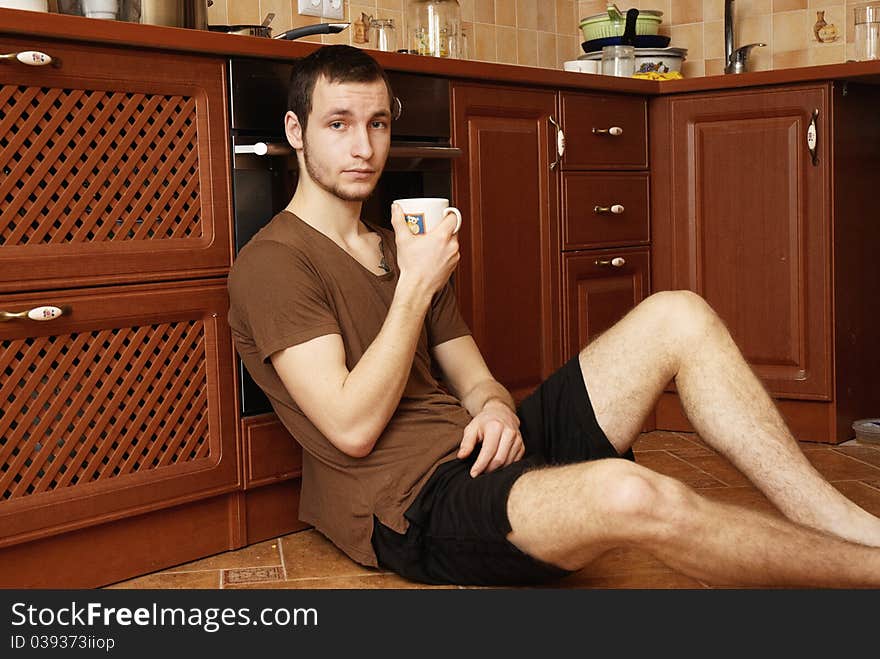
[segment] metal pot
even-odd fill
[[[269,24],[275,15],[270,13],[261,25],[211,25],[207,27],[211,31],[250,36],[288,40],[292,40],[309,35],[320,34],[331,34],[340,32],[348,27],[351,23],[325,23],[305,26],[291,29],[273,37],[271,28]]]

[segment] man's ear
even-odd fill
[[[303,149],[303,144],[302,127],[296,114],[289,110],[285,115],[284,119],[285,133],[289,144],[296,150]]]

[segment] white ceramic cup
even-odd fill
[[[449,205],[449,200],[444,198],[406,198],[394,200],[393,203],[399,205],[403,212],[408,226],[413,234],[423,234],[431,230],[444,219],[446,215],[450,213],[456,215],[457,223],[453,234],[459,231],[462,221],[460,210]]]

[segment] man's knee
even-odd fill
[[[672,291],[662,291],[652,294],[638,305],[645,313],[650,314],[659,331],[687,340],[699,338],[705,335],[708,331],[722,327],[720,319],[708,303],[699,294],[686,290],[676,290]]]
[[[621,535],[621,539],[628,542],[653,539],[660,535],[681,532],[683,524],[687,521],[690,502],[690,493],[682,483],[625,460],[609,460],[606,468],[595,475],[604,481],[601,490],[604,494],[601,506],[610,528],[616,529]]]

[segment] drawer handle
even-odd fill
[[[617,126],[613,126],[609,128],[593,128],[592,131],[594,134],[601,135],[619,136],[623,134],[623,128]]]
[[[594,206],[594,213],[601,214],[605,214],[609,213],[614,214],[620,214],[624,213],[625,209],[623,205],[619,204],[614,204],[609,207],[600,206],[598,205]]]
[[[557,133],[556,138],[556,160],[550,165],[550,169],[554,170],[560,163],[565,151],[565,136],[561,127],[552,116],[548,116],[548,120],[551,125],[556,128]]]
[[[48,306],[40,306],[31,309],[19,312],[10,312],[0,310],[0,322],[22,319],[28,319],[36,321],[48,321],[53,320],[71,312],[71,308],[67,306],[62,307]]]
[[[603,259],[596,259],[594,263],[598,266],[610,266],[618,268],[623,266],[627,263],[623,257],[615,257],[609,260]]]
[[[24,51],[4,54],[0,54],[0,61],[11,60],[16,60],[21,63],[31,66],[43,66],[52,64],[53,60],[51,56],[38,51]]]
[[[253,144],[243,145],[238,145],[234,146],[234,154],[253,154],[259,156],[285,156],[293,153],[293,149],[287,143],[261,142],[257,142]]]

